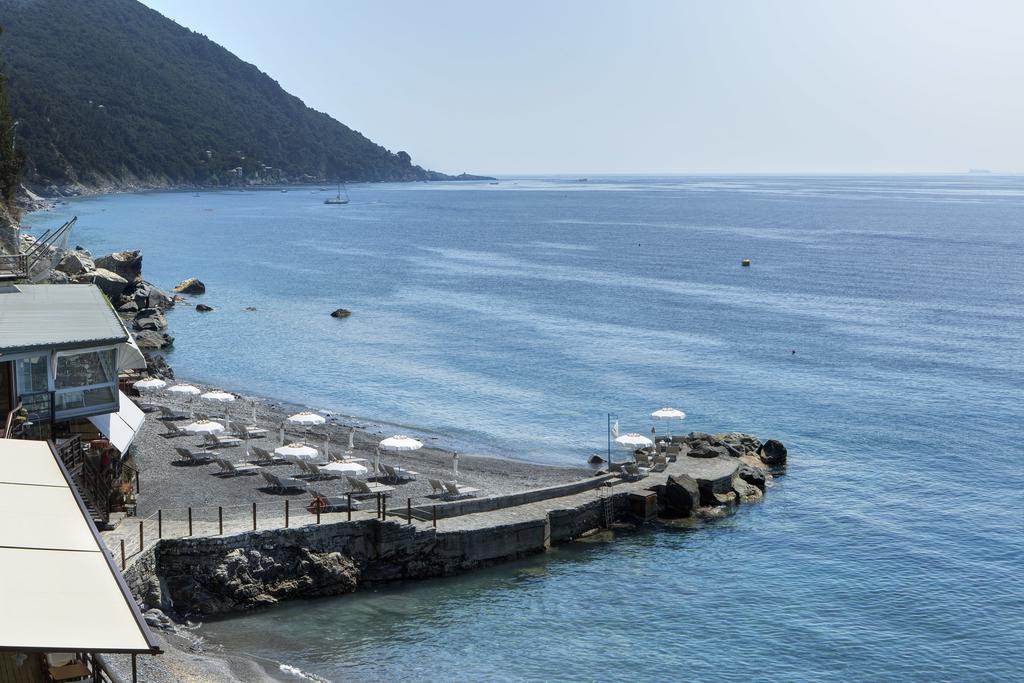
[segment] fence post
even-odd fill
[[[223,535],[223,510],[222,506],[219,506],[218,509],[219,533],[219,535]]]
[[[192,508],[191,505],[188,509],[188,536],[193,536],[193,521]]]
[[[143,520],[139,520],[139,535],[140,553],[144,546],[144,537],[143,524]]]
[[[289,528],[289,503],[290,501],[286,499],[285,502],[285,528]]]
[[[382,494],[381,497],[381,519],[384,520],[386,519],[386,496]]]
[[[411,497],[410,497],[408,498],[407,499],[407,521],[410,525],[412,523],[411,506]]]
[[[252,504],[252,509],[253,531],[257,530],[257,514],[256,503],[255,500]]]
[[[348,521],[352,521],[352,494],[348,492],[347,497],[347,517]]]
[[[158,539],[162,539],[162,510],[158,508]]]
[[[432,524],[435,529],[437,526],[437,506],[433,504],[432,509]]]
[[[123,538],[120,539],[121,563],[121,568],[123,572],[126,566],[125,561],[125,543]]]

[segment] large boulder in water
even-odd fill
[[[174,304],[173,300],[165,293],[147,281],[139,280],[134,283],[130,283],[118,305],[118,310],[131,310],[133,304],[137,309],[154,308],[164,311],[172,308]]]
[[[116,252],[95,259],[95,266],[116,273],[128,282],[133,282],[141,280],[142,266],[142,254],[139,250]]]
[[[164,316],[158,309],[152,308],[147,308],[139,311],[134,321],[133,325],[135,329],[141,331],[145,330],[162,331],[167,329],[167,322]]]
[[[154,330],[145,330],[134,333],[135,340],[140,349],[145,350],[159,350],[168,348],[173,345],[174,338],[169,335],[165,332]]]
[[[699,486],[696,480],[686,474],[670,475],[665,485],[659,492],[660,514],[666,517],[688,517],[693,515],[700,506],[701,502]]]
[[[193,277],[182,281],[172,289],[172,291],[184,294],[203,294],[207,291],[205,285],[198,279]]]
[[[338,318],[346,318],[351,315],[351,311],[343,308],[339,308],[331,313],[331,317]]]
[[[782,442],[774,439],[770,439],[764,443],[760,450],[760,454],[764,463],[774,468],[784,467],[786,465],[788,453],[786,448]]]

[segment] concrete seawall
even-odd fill
[[[632,482],[610,474],[561,486],[501,496],[438,505],[438,521],[422,519],[424,508],[410,520],[404,518],[406,510],[392,511],[386,520],[369,518],[215,536],[162,539],[135,556],[124,573],[129,586],[145,608],[156,608],[182,616],[214,616],[298,598],[345,594],[374,583],[451,575],[537,553],[624,520],[644,521],[657,516],[719,515],[743,501],[759,500],[771,475],[752,452],[733,455],[681,456],[663,471]]]

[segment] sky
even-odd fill
[[[1024,3],[1016,0],[673,0],[669,1],[519,0],[515,2],[360,0],[143,0],[145,4],[220,44],[276,79],[285,89],[393,151],[406,150],[422,166],[450,173],[520,174],[679,173],[940,173],[982,168],[1006,172],[1024,171]]]

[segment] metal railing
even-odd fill
[[[27,277],[29,269],[29,254],[16,254],[12,255],[0,254],[0,279],[22,279]]]

